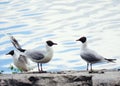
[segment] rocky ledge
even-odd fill
[[[44,73],[32,73],[16,74],[0,74],[0,86],[120,86],[120,72],[118,71],[108,71],[93,73],[89,73],[85,71],[63,71],[65,72],[60,72]]]

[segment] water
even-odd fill
[[[24,49],[25,48],[29,49],[38,48],[44,48],[44,44],[46,40],[52,40],[57,43],[59,45],[54,47],[54,56],[52,60],[48,63],[44,65],[44,69],[49,71],[70,70],[85,70],[86,64],[86,62],[80,58],[79,54],[80,50],[81,43],[79,42],[74,41],[82,36],[86,36],[88,39],[88,46],[94,50],[95,50],[100,54],[108,58],[115,58],[117,59],[116,63],[96,64],[94,65],[94,69],[104,69],[118,68],[120,67],[119,62],[120,64],[120,9],[119,11],[120,5],[120,1],[118,0],[84,0],[27,0],[23,1],[19,0],[1,0],[0,3],[0,33],[1,31],[0,38],[0,70],[4,70],[6,74],[7,73],[11,72],[9,68],[8,68],[12,62],[12,57],[4,55],[10,50],[14,48],[7,37],[3,34],[3,32],[10,33],[16,37]]]

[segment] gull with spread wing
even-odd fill
[[[11,35],[9,35],[12,43],[16,49],[20,51],[22,54],[23,55],[27,58],[30,58],[32,61],[37,63],[39,72],[44,72],[42,68],[42,64],[45,63],[47,63],[52,59],[53,55],[53,51],[52,47],[53,45],[57,45],[57,43],[55,43],[50,40],[46,41],[46,50],[45,51],[41,50],[31,49],[22,49],[20,45],[16,39]],[[39,67],[39,63],[41,67],[40,69]]]
[[[13,58],[13,62],[16,67],[25,72],[29,71],[30,69],[28,60],[24,55],[20,54],[20,52],[16,50],[15,52],[15,50],[11,50],[10,52],[5,55],[11,55]]]

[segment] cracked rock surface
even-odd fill
[[[0,74],[0,86],[120,86],[120,72],[118,71],[104,71],[106,72],[99,74],[101,73],[91,73],[84,71],[61,71],[63,72],[44,73],[32,73],[16,74]]]

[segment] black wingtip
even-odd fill
[[[117,60],[118,59],[108,59],[106,58],[104,59],[110,62],[111,62],[115,63],[113,62]]]
[[[21,52],[25,52],[27,50],[23,49],[17,49]]]

